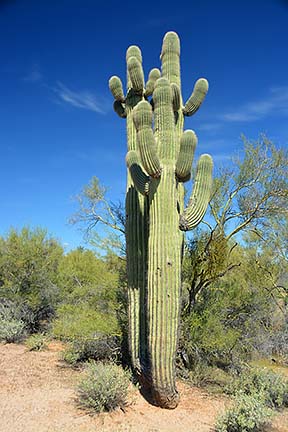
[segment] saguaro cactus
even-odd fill
[[[208,82],[204,79],[200,79],[196,82],[192,94],[184,106],[182,101],[180,75],[180,42],[176,33],[168,32],[164,37],[161,56],[162,70],[152,69],[145,86],[141,52],[138,47],[132,46],[127,51],[127,96],[124,96],[120,79],[114,76],[108,81],[111,91],[115,99],[114,108],[119,115],[127,119],[128,152],[126,158],[128,173],[126,205],[126,227],[129,316],[129,337],[132,365],[139,374],[141,382],[149,386],[155,404],[167,408],[176,408],[179,398],[175,383],[175,359],[177,346],[180,306],[181,269],[181,255],[183,240],[183,231],[191,230],[198,225],[205,213],[209,200],[212,181],[212,158],[208,155],[202,155],[198,162],[194,187],[187,207],[184,211],[184,200],[183,183],[190,179],[194,152],[198,139],[192,130],[183,131],[184,117],[195,113],[203,101],[208,90]]]

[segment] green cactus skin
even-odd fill
[[[174,83],[171,84],[172,94],[172,103],[174,112],[176,112],[180,109],[181,101],[181,96],[180,89],[178,85]]]
[[[149,191],[150,177],[146,175],[141,166],[137,152],[133,150],[132,150],[127,153],[126,158],[126,163],[131,175],[134,184],[138,192],[143,195],[149,195]]]
[[[200,158],[197,165],[197,170],[194,187],[187,207],[184,212],[180,217],[180,221],[179,226],[182,231],[186,231],[191,230],[197,226],[201,221],[205,214],[210,197],[212,185],[212,176],[213,162],[211,156],[207,154],[203,154]]]
[[[149,189],[149,178],[143,171],[138,162],[138,155],[136,152],[136,129],[133,122],[133,108],[142,100],[144,88],[142,65],[142,55],[139,47],[133,45],[128,48],[126,53],[127,71],[127,92],[126,96],[122,95],[121,89],[123,88],[120,78],[114,76],[110,78],[109,83],[110,90],[115,99],[114,104],[114,109],[121,118],[126,118],[127,132],[127,143],[128,151],[126,159],[128,167],[126,197],[125,210],[126,208],[126,245],[127,265],[128,295],[128,319],[129,327],[128,332],[129,352],[133,369],[138,375],[140,370],[140,357],[145,358],[145,343],[143,342],[146,334],[146,321],[144,309],[139,306],[145,304],[145,288],[147,257],[147,220],[148,214],[147,201],[147,197]]]
[[[191,172],[195,149],[197,144],[197,137],[194,131],[190,130],[186,130],[182,135],[180,141],[180,149],[176,165],[175,171],[179,181],[184,182],[188,181],[191,176]]]
[[[109,82],[109,86],[110,90],[116,101],[124,102],[125,101],[122,83],[119,77],[115,76],[114,76],[110,78]]]
[[[201,78],[200,79],[196,81],[193,91],[190,97],[186,103],[183,110],[184,115],[189,116],[193,115],[199,108],[205,98],[209,88],[207,79]]]
[[[183,232],[192,229],[199,224],[205,213],[211,193],[213,159],[208,155],[202,155],[198,163],[194,187],[187,207],[184,211],[184,190],[183,183],[190,178],[194,152],[198,139],[192,130],[183,131],[184,115],[192,115],[200,106],[208,89],[208,82],[203,79],[197,81],[193,92],[183,109],[181,92],[180,69],[180,42],[176,33],[168,32],[164,37],[160,59],[162,64],[161,73],[157,68],[151,70],[145,89],[141,50],[133,45],[127,51],[127,94],[124,100],[119,81],[112,77],[109,84],[112,93],[118,105],[121,117],[127,117],[127,130],[128,152],[126,158],[128,172],[126,206],[126,228],[129,317],[129,345],[133,369],[139,374],[141,384],[149,388],[154,403],[164,408],[175,408],[179,400],[175,382],[175,364],[179,327],[181,272],[181,254],[183,243]],[[146,99],[151,96],[150,102]]]
[[[152,95],[157,79],[161,77],[161,73],[159,69],[155,68],[153,68],[150,72],[148,78],[148,80],[146,84],[145,92],[145,96],[147,97],[151,95]]]

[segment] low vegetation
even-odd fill
[[[92,339],[76,339],[72,342],[68,343],[64,352],[63,353],[63,358],[69,365],[75,366],[81,363],[87,362],[88,360],[103,361],[115,361],[115,362],[121,358],[120,347],[120,342],[118,338],[114,337],[104,336],[99,335]]]
[[[233,407],[227,410],[225,414],[218,419],[215,428],[216,432],[255,432],[263,430],[263,428],[269,421],[273,414],[272,410],[268,408],[262,400],[255,395],[238,394],[235,398]]]
[[[93,411],[99,413],[105,411],[112,411],[118,408],[124,409],[128,403],[128,393],[130,382],[130,376],[128,372],[123,370],[121,367],[111,363],[91,362],[86,366],[85,378],[83,378],[78,387],[78,400],[80,405]]]
[[[28,350],[31,351],[38,351],[45,350],[48,346],[48,337],[44,334],[41,333],[37,334],[33,334],[28,337],[25,341],[25,344]]]
[[[288,380],[279,374],[267,369],[253,368],[249,368],[238,376],[233,378],[230,383],[226,386],[224,390],[227,394],[236,395],[240,393],[243,393],[249,396],[260,395],[267,406],[271,408],[280,408],[288,406]]]

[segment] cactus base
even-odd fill
[[[177,390],[171,391],[171,389],[162,389],[160,390],[153,390],[153,396],[152,394],[153,399],[153,403],[157,406],[166,409],[174,409],[178,406],[180,398],[179,394]]]

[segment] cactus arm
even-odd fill
[[[125,98],[123,90],[123,86],[121,80],[118,76],[112,76],[109,80],[109,88],[113,96],[116,101],[125,102]]]
[[[132,56],[133,57],[129,57],[127,64],[128,68],[128,72],[131,80],[131,83],[132,87],[137,94],[141,94],[143,93],[144,85],[144,75],[141,63],[140,62],[136,57]]]
[[[191,230],[197,226],[201,221],[207,209],[208,204],[211,196],[212,180],[212,176],[213,162],[211,156],[207,154],[203,154],[200,158],[198,163],[194,187],[187,207],[184,212],[180,217],[180,221],[179,226],[180,230],[185,231]]]
[[[186,130],[182,135],[180,141],[180,149],[175,169],[176,175],[179,181],[184,182],[189,180],[191,176],[191,171],[194,154],[197,143],[197,137],[193,130]]]
[[[206,95],[208,91],[209,85],[207,80],[203,78],[201,78],[196,81],[193,91],[191,95],[187,101],[183,109],[183,114],[187,116],[190,116],[194,114],[199,108],[204,100]]]
[[[150,103],[146,101],[140,101],[134,111],[133,116],[134,122],[137,132],[137,141],[142,163],[146,171],[151,177],[156,178],[160,177],[161,173],[161,167],[157,152],[156,144],[152,128],[152,109]]]
[[[155,68],[153,68],[150,72],[148,78],[148,80],[146,84],[145,93],[145,97],[152,95],[157,79],[161,77],[161,73],[159,69]]]
[[[126,118],[125,102],[125,98],[123,90],[123,86],[121,81],[119,77],[115,76],[112,76],[109,80],[109,88],[115,100],[114,101],[113,107],[115,112],[122,118]]]
[[[146,175],[142,169],[139,160],[138,155],[136,151],[131,150],[127,153],[126,158],[126,163],[129,170],[134,184],[138,192],[142,194],[143,195],[148,195],[149,193],[149,186],[150,180],[149,176]]]

